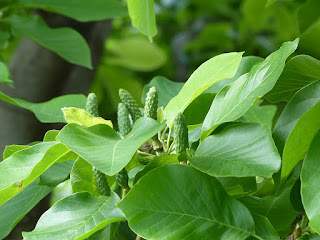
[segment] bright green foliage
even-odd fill
[[[280,49],[267,57],[265,61],[254,66],[248,74],[243,75],[230,85],[227,86],[218,93],[212,104],[203,124],[202,137],[201,135],[203,141],[211,132],[221,124],[227,122],[233,121],[239,118],[247,111],[257,98],[262,96],[271,90],[279,77],[284,67],[286,59],[295,51],[298,45],[298,40],[294,40],[296,41],[284,43]]]
[[[155,15],[154,0],[128,0],[127,3],[128,3],[128,7],[129,13],[132,23],[133,26],[137,28],[140,32],[148,37],[151,42],[153,38],[157,33],[157,31]]]
[[[126,136],[132,129],[130,117],[130,114],[127,108],[123,103],[119,103],[118,106],[117,118],[118,122],[119,133],[124,136]]]
[[[108,175],[114,175],[126,166],[141,145],[165,127],[164,123],[161,124],[154,120],[149,118],[140,118],[134,125],[132,130],[123,140],[113,129],[106,125],[98,125],[88,128],[82,127],[76,124],[69,124],[63,128],[57,138],[60,141],[70,149],[75,152],[85,160],[101,171]],[[88,135],[90,135],[90,141],[88,141]]]
[[[121,199],[113,192],[110,197],[101,197],[97,198],[87,193],[77,193],[63,199],[55,204],[46,212],[42,215],[34,230],[31,232],[22,233],[25,240],[42,239],[71,239],[80,240],[85,239],[108,224],[110,223],[124,220],[124,217],[121,211],[115,205]],[[69,231],[66,231],[66,226]],[[67,213],[68,217],[65,217]]]
[[[179,113],[175,119],[174,122],[173,130],[174,132],[174,140],[176,153],[180,153],[185,152],[188,147],[188,130],[185,118],[183,114],[181,113]]]
[[[99,117],[98,102],[96,95],[93,93],[89,93],[87,98],[86,105],[86,111],[90,113],[91,115],[95,117]]]
[[[110,196],[110,188],[108,184],[107,179],[104,173],[103,173],[95,168],[93,168],[93,172],[95,180],[95,184],[96,184],[98,191],[102,196]]]
[[[310,221],[310,226],[320,235],[320,213],[319,215],[320,207],[320,201],[319,197],[320,189],[319,185],[320,171],[318,166],[320,157],[320,131],[314,138],[310,146],[309,150],[305,159],[303,163],[301,175],[301,192],[303,204],[305,208],[308,217]]]
[[[25,18],[17,15],[13,15],[6,19],[12,26],[12,31],[15,36],[20,37],[26,37],[53,51],[66,60],[71,63],[80,65],[91,69],[92,67],[91,63],[90,50],[84,38],[79,33],[74,30],[70,28],[59,28],[53,29],[48,27],[44,21],[39,17]]]
[[[128,174],[125,168],[123,168],[120,172],[114,175],[115,178],[117,182],[120,186],[124,188],[128,188]]]
[[[220,133],[208,137],[199,146],[195,154],[190,160],[191,164],[198,169],[212,176],[221,177],[237,177],[260,176],[269,178],[280,169],[281,159],[274,144],[270,130],[258,124],[247,123],[249,124],[239,124],[231,126],[225,129]],[[234,165],[238,165],[235,169]]]
[[[157,120],[158,99],[158,95],[157,91],[155,87],[151,87],[148,92],[147,95],[145,103],[144,112],[144,116],[147,117]]]
[[[0,61],[0,84],[1,82],[3,83],[10,84],[8,85],[13,85],[13,81],[9,78],[9,71],[7,67],[4,63]]]
[[[127,108],[131,115],[133,122],[134,122],[139,118],[142,116],[141,112],[136,101],[129,92],[123,89],[120,89],[119,92],[119,96],[122,102]]]
[[[199,66],[192,74],[181,90],[178,95],[172,98],[164,110],[165,118],[167,121],[167,125],[171,126],[177,114],[184,111],[190,103],[204,91],[212,85],[217,82],[226,79],[231,78],[234,76],[241,61],[243,53],[233,53],[235,52],[218,55],[212,58],[207,61]]]
[[[142,237],[149,239],[162,239],[171,240],[182,239],[186,240],[203,239],[219,240],[224,239],[245,239],[249,236],[254,234],[254,225],[253,220],[249,212],[242,204],[228,196],[222,186],[216,179],[198,171],[189,166],[175,164],[155,169],[144,176],[130,191],[126,196],[118,205],[128,219],[130,228]]]

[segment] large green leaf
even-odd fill
[[[320,128],[320,80],[309,85],[297,92],[287,105],[283,111],[275,127],[273,134],[274,139],[280,153],[282,153],[282,165],[281,178],[282,182],[286,179],[296,164],[303,159],[312,140],[315,135]]]
[[[205,90],[215,83],[225,79],[232,78],[235,74],[242,58],[242,53],[237,53],[233,52],[231,53],[221,54],[210,59],[198,67],[193,73],[188,80],[184,85],[179,94],[170,100],[164,111],[165,118],[167,121],[167,125],[170,127],[174,119],[179,112],[183,112],[192,101],[197,97]]]
[[[11,25],[12,31],[15,36],[24,37],[28,38],[35,41],[39,44],[58,54],[58,55],[66,60],[71,63],[80,65],[92,69],[91,61],[90,50],[84,38],[76,31],[70,28],[59,28],[53,29],[48,27],[44,21],[40,17],[36,16],[31,18],[25,18],[17,15],[13,15],[6,19]]]
[[[148,92],[151,87],[156,87],[159,97],[158,103],[158,107],[166,107],[170,100],[178,94],[182,88],[184,84],[185,83],[179,82],[175,82],[171,81],[164,77],[160,76],[156,76],[144,87],[142,97],[142,103],[145,104],[145,100]]]
[[[150,172],[142,178],[138,182],[118,205],[128,219],[130,228],[145,239],[161,239],[172,240],[181,239],[188,240],[201,239],[205,240],[236,239],[245,239],[249,236],[254,234],[254,223],[249,211],[241,204],[236,200],[228,196],[222,186],[216,179],[198,171],[190,166],[186,166],[174,164],[156,169]]]
[[[111,223],[125,220],[122,212],[114,205],[120,201],[120,199],[115,193],[112,193],[110,197],[99,197],[97,198],[88,193],[77,193],[60,200],[55,204],[46,212],[40,218],[35,228],[32,232],[24,232],[23,236],[25,240],[42,239],[77,240],[85,239],[108,224]]]
[[[30,148],[19,151],[13,154],[4,161],[0,163],[0,206],[6,202],[13,197],[19,193],[39,177],[43,173],[52,166],[55,162],[60,161],[68,160],[74,158],[74,154],[72,154],[68,148],[61,144],[56,142],[44,142],[31,146]]]
[[[320,80],[320,61],[310,56],[304,55],[299,55],[289,60],[284,69],[276,84],[272,90],[265,96],[268,101],[273,102],[285,101],[289,101],[296,92],[307,85],[315,81]]]
[[[57,138],[60,141],[77,154],[101,171],[108,175],[114,175],[126,166],[141,145],[165,127],[164,123],[161,124],[154,120],[149,118],[140,118],[135,123],[131,132],[123,139],[113,129],[106,125],[98,125],[88,128],[80,126],[76,124],[69,124],[63,128]]]
[[[69,1],[61,0],[19,0],[15,3],[21,4],[25,7],[29,7],[36,8],[64,15],[79,21],[92,21],[103,20],[103,19],[119,17],[127,15],[126,9],[119,1],[115,0],[67,0]]]
[[[223,123],[233,121],[239,118],[247,111],[257,98],[262,96],[271,90],[279,77],[284,67],[285,62],[289,55],[293,53],[297,47],[298,43],[298,39],[292,42],[285,42],[280,49],[267,57],[266,60],[254,66],[249,73],[242,76],[233,83],[227,86],[220,91],[215,98],[207,115],[203,124],[202,140],[206,138],[216,127]]]
[[[154,43],[150,43],[145,37],[140,36],[131,37],[124,39],[118,39],[114,41],[108,41],[107,48],[108,55],[107,55],[105,60],[108,64],[120,66],[137,71],[144,71],[146,72],[153,71],[164,65],[166,61],[166,56],[164,51]]]
[[[272,138],[270,130],[259,124],[247,123],[230,126],[221,132],[208,137],[201,144],[194,155],[190,160],[191,164],[198,169],[212,176],[221,177],[237,177],[260,176],[269,178],[280,169],[281,159]]]
[[[0,223],[1,221],[0,228],[0,239],[4,239],[10,232],[13,228],[23,217],[26,214],[43,198],[50,192],[51,192],[52,188],[45,186],[41,186],[37,185],[37,180],[23,190],[20,194],[14,197],[0,207]]]
[[[318,234],[320,233],[320,184],[319,186],[320,176],[319,162],[320,160],[320,132],[314,137],[314,138],[311,144],[308,152],[302,166],[301,177],[301,189],[302,201],[309,220],[310,221],[309,225],[314,229],[315,229]]]
[[[92,194],[93,195],[97,195],[97,188],[95,184],[94,174],[93,173],[92,169],[92,165],[81,158],[79,157],[75,162],[70,174],[71,183],[72,187],[72,191],[73,193],[82,192],[88,192]]]
[[[86,97],[80,94],[74,95],[66,95],[54,98],[46,102],[40,103],[33,103],[20,99],[16,98],[12,98],[5,94],[0,91],[0,99],[9,103],[29,110],[34,113],[38,120],[45,123],[66,122],[61,109],[67,107],[85,108],[86,101]]]
[[[277,231],[281,231],[291,226],[292,223],[295,219],[298,213],[294,211],[291,205],[290,200],[290,194],[291,188],[287,188],[278,196],[269,196],[262,198],[252,196],[248,196],[240,198],[240,201],[253,213],[263,216],[267,217],[270,222]]]
[[[154,0],[129,0],[127,1],[129,13],[132,23],[133,26],[138,29],[141,33],[145,35],[152,41],[152,39],[157,33],[156,19],[155,15]]]

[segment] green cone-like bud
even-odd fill
[[[87,96],[86,107],[86,111],[90,113],[91,115],[95,117],[99,117],[98,104],[97,98],[95,94],[93,93],[89,93],[88,98]]]
[[[129,111],[129,112],[132,117],[133,122],[134,122],[139,118],[142,116],[137,103],[130,93],[127,91],[123,89],[120,89],[119,92],[119,96],[123,104],[126,106]]]
[[[185,152],[188,147],[188,129],[186,123],[186,121],[184,115],[181,113],[179,113],[175,119],[174,122],[174,136],[176,151],[176,153],[180,153]]]
[[[158,96],[157,91],[155,87],[151,87],[147,94],[144,111],[144,116],[147,117],[152,118],[156,120],[157,120],[157,116],[158,102]]]
[[[103,173],[95,168],[93,168],[93,173],[95,177],[95,183],[99,192],[102,196],[110,196],[110,188],[108,184],[107,179],[104,173]]]
[[[118,126],[120,134],[124,136],[128,134],[131,130],[132,128],[130,118],[130,114],[127,108],[123,103],[119,103],[118,106],[117,118],[118,120]]]
[[[115,175],[114,176],[118,184],[124,188],[128,188],[128,176],[127,172],[125,168],[123,168],[120,172]]]

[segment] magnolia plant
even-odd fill
[[[300,55],[288,59],[298,46],[298,39],[284,44],[265,59],[251,56],[242,57],[243,53],[226,53],[213,57],[199,67],[184,84],[172,82],[162,77],[156,77],[145,87],[142,99],[144,108],[124,89],[119,90],[118,122],[114,123],[99,116],[97,97],[92,92],[87,98],[81,95],[63,96],[39,105],[6,96],[7,101],[29,109],[43,122],[67,122],[63,129],[47,131],[42,142],[28,145],[12,145],[5,149],[0,167],[0,237],[4,238],[28,211],[59,184],[70,178],[73,193],[57,202],[41,216],[34,230],[22,233],[25,240],[60,239],[70,240],[79,239],[102,240],[117,239],[120,223],[126,221],[138,239],[188,240],[201,239],[215,240],[226,239],[319,239],[320,227],[320,121],[320,62],[310,56]]]

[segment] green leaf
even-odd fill
[[[320,128],[320,80],[309,85],[297,92],[295,96],[292,98],[283,111],[276,125],[273,133],[273,137],[280,153],[282,153],[282,164],[281,177],[282,183],[287,178],[294,167],[299,161],[303,159],[312,140],[315,135]]]
[[[115,236],[117,232],[119,227],[119,223],[110,223],[112,224],[108,224],[107,226],[95,233],[93,235],[86,239],[87,240],[117,240],[117,238]]]
[[[80,94],[74,95],[66,95],[54,98],[46,102],[40,103],[33,103],[23,100],[24,99],[12,98],[10,97],[0,91],[0,99],[14,105],[19,106],[28,110],[34,113],[38,120],[44,123],[51,123],[60,122],[64,123],[65,121],[63,114],[64,113],[60,110],[65,107],[70,107],[85,108],[86,98],[85,96]]]
[[[10,39],[10,33],[6,31],[0,30],[0,49],[4,49],[6,48],[8,44],[8,40]]]
[[[223,123],[233,121],[239,118],[247,111],[257,98],[262,96],[271,90],[279,77],[284,67],[286,58],[294,52],[298,44],[298,39],[292,42],[285,42],[280,49],[267,57],[265,61],[254,66],[249,73],[242,76],[233,83],[225,87],[217,94],[205,119],[203,125],[203,130],[201,138],[203,140],[218,126]]]
[[[126,9],[119,1],[113,0],[89,0],[91,1],[83,0],[67,0],[69,1],[61,0],[18,0],[15,4],[20,4],[26,7],[36,8],[56,13],[67,16],[76,20],[84,22],[91,21],[96,21],[111,18],[121,17],[127,15]]]
[[[53,29],[48,27],[44,21],[40,17],[36,16],[31,18],[25,18],[17,15],[13,15],[6,19],[11,25],[13,35],[20,37],[25,37],[37,42],[37,43],[50,50],[56,53],[67,61],[71,63],[76,64],[92,69],[90,51],[88,45],[83,37],[76,31],[70,28],[59,28]]]
[[[1,211],[0,218],[0,239],[4,239],[11,231],[16,224],[43,198],[52,191],[52,188],[45,186],[41,186],[37,185],[37,180],[23,190],[20,194],[14,197],[0,207],[0,213]]]
[[[127,3],[128,5],[129,15],[131,19],[132,23],[132,25],[136,28],[143,34],[148,37],[151,42],[153,40],[152,39],[157,33],[156,19],[155,15],[154,0],[128,0]]]
[[[100,124],[105,124],[111,127],[112,128],[113,126],[111,121],[110,120],[106,120],[100,117],[95,117],[93,116],[89,113],[86,110],[72,107],[68,107],[70,108],[64,108],[62,109],[64,116],[65,119],[67,123],[74,123],[79,125],[83,125],[87,127],[89,127]]]
[[[59,201],[41,216],[35,228],[32,232],[24,232],[23,236],[25,240],[42,239],[69,239],[80,240],[84,239],[111,223],[125,220],[125,219],[121,211],[114,205],[120,201],[120,199],[115,193],[112,193],[110,197],[100,197],[96,198],[88,193],[76,193]]]
[[[13,154],[4,161],[0,163],[0,206],[6,202],[13,197],[19,193],[39,177],[43,173],[52,166],[55,162],[68,160],[73,158],[75,154],[71,154],[69,149],[63,145],[59,143],[55,142],[45,142],[34,145],[29,148],[19,151]]]
[[[265,97],[268,101],[273,102],[285,101],[289,101],[297,91],[309,84],[315,81],[320,80],[320,61],[307,55],[299,55],[289,60],[284,69],[279,79],[274,87]]]
[[[295,219],[298,213],[294,211],[290,203],[290,194],[291,188],[287,188],[278,196],[269,196],[262,198],[255,197],[253,196],[249,196],[243,197],[239,199],[250,211],[252,213],[267,217],[271,224],[272,224],[276,231],[280,231],[284,230],[289,226],[290,226]]]
[[[264,125],[266,127],[271,130],[272,129],[273,119],[276,113],[277,109],[278,108],[274,105],[260,105],[263,101],[259,101],[251,107],[250,108],[238,121],[241,120],[242,122],[246,122],[257,123]]]
[[[141,145],[165,127],[165,123],[161,124],[152,119],[143,117],[138,119],[134,125],[132,131],[123,139],[111,128],[106,125],[98,125],[88,128],[83,127],[75,124],[69,124],[63,128],[57,138],[60,141],[65,145],[99,170],[110,176],[117,173],[126,166]]]
[[[256,214],[252,214],[252,216],[254,220],[255,226],[255,230],[256,234],[264,240],[276,240],[280,239],[279,235],[270,222],[265,216],[258,215]]]
[[[70,174],[71,183],[72,187],[72,191],[73,193],[82,192],[88,192],[95,196],[97,195],[97,188],[95,184],[94,174],[93,173],[92,169],[92,165],[81,158],[79,157],[75,162]]]
[[[314,138],[311,144],[302,166],[301,177],[301,192],[303,205],[309,220],[309,224],[319,235],[320,231],[320,200],[319,196],[320,191],[319,182],[320,178],[319,177],[320,172],[319,168],[320,150],[319,145],[320,147],[320,132],[314,137]]]
[[[220,133],[210,136],[201,143],[194,156],[190,158],[191,164],[198,169],[212,176],[221,177],[237,177],[260,176],[269,178],[280,169],[281,159],[274,144],[270,130],[258,124],[245,123],[231,126],[225,129]]]
[[[257,190],[257,186],[256,179],[255,177],[246,177],[242,178],[230,177],[219,177],[221,178],[217,178],[217,179],[222,185],[228,194],[228,195],[232,196],[236,196],[253,193]]]
[[[4,160],[9,157],[14,153],[16,152],[30,147],[31,146],[25,145],[9,145],[11,146],[6,146],[4,151],[3,154],[3,160]]]
[[[204,63],[194,71],[177,96],[173,97],[164,110],[165,119],[167,119],[167,125],[170,126],[172,125],[174,119],[178,113],[183,112],[192,101],[196,98],[205,90],[215,83],[224,79],[230,78],[234,76],[237,70],[241,60],[243,53],[237,53],[233,52],[231,53],[221,54],[210,59]]]
[[[56,138],[60,131],[58,130],[50,130],[46,132],[44,138],[43,137],[43,142],[56,141]]]
[[[58,162],[53,165],[44,173],[40,176],[39,186],[40,185],[45,185],[50,187],[54,187],[68,179],[70,173],[73,165],[74,163],[74,161],[66,161],[64,162]]]
[[[142,71],[146,72],[153,71],[159,68],[165,64],[166,60],[166,56],[163,50],[155,44],[150,42],[143,37],[136,37],[132,37],[124,39],[118,39],[114,41],[108,41],[107,50],[108,54],[105,60],[108,64],[120,66],[133,70],[138,71]]]
[[[254,233],[254,223],[249,211],[241,204],[236,200],[228,196],[222,186],[216,179],[198,171],[192,167],[175,164],[155,169],[142,178],[138,182],[118,205],[128,219],[130,228],[145,239],[162,239],[171,240],[182,239],[186,240],[203,239],[217,240],[224,239],[245,239]]]
[[[160,76],[156,76],[146,85],[145,86],[143,90],[142,98],[141,102],[145,105],[145,100],[148,92],[150,88],[154,86],[157,90],[159,96],[158,103],[158,107],[166,107],[170,100],[178,94],[182,88],[184,84],[185,83],[179,82],[175,82],[171,81],[164,77]]]
[[[4,63],[0,61],[0,82],[5,83],[11,86],[13,85],[13,81],[9,78],[9,71],[7,67]]]

